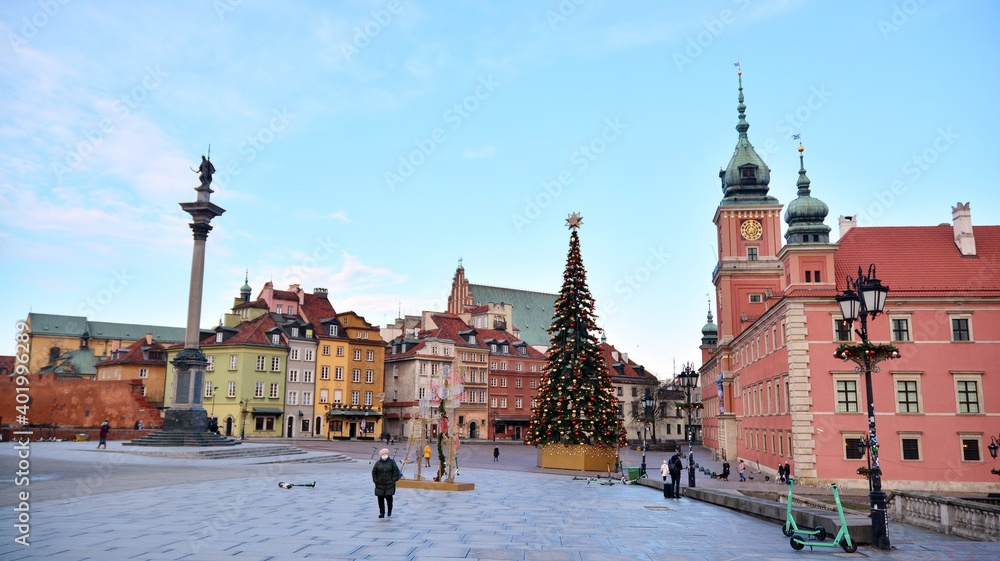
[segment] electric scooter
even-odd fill
[[[788,490],[787,503],[786,520],[782,529],[784,535],[790,537],[796,534],[803,536],[811,536],[820,541],[824,541],[827,536],[827,532],[823,526],[819,526],[813,530],[798,527],[792,512],[793,494],[794,480],[788,476]]]
[[[796,551],[801,550],[807,545],[812,549],[816,547],[821,547],[832,548],[840,546],[846,553],[852,553],[856,551],[858,546],[851,538],[848,529],[836,484],[831,484],[831,486],[837,509],[840,521],[841,527],[832,542],[822,542],[811,536],[800,534],[794,534],[790,539],[790,546]]]

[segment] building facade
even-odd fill
[[[980,491],[1000,488],[985,459],[993,419],[1000,415],[1000,380],[995,371],[1000,353],[1000,226],[972,226],[970,206],[960,203],[952,209],[952,225],[904,227],[858,227],[853,217],[841,217],[839,242],[830,242],[826,205],[812,196],[801,147],[797,195],[785,210],[785,244],[780,243],[780,204],[768,194],[769,170],[749,142],[741,84],[737,149],[729,165],[722,173],[723,198],[713,218],[718,232],[719,261],[713,274],[719,322],[703,328],[701,380],[705,445],[732,462],[739,458],[770,474],[786,462],[805,484],[836,482],[845,487],[866,488],[866,455],[858,443],[869,433],[865,374],[833,355],[841,344],[859,342],[858,336],[842,319],[835,298],[846,287],[843,280],[869,268],[890,290],[884,314],[868,321],[869,340],[897,346],[901,357],[880,363],[872,376],[883,487],[948,491]]]

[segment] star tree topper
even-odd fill
[[[578,229],[582,225],[583,219],[581,215],[575,212],[568,216],[566,220],[568,227],[572,230]]]

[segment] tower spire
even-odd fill
[[[770,178],[770,170],[749,141],[747,133],[750,126],[746,118],[746,107],[742,81],[742,71],[736,62],[738,78],[738,122],[735,128],[738,132],[737,144],[733,155],[727,167],[719,172],[724,194],[722,205],[744,205],[777,204],[777,199],[767,195]]]
[[[786,206],[785,221],[788,225],[785,237],[788,244],[819,243],[829,243],[829,237],[830,227],[825,225],[824,221],[829,211],[828,206],[822,201],[811,196],[810,182],[804,167],[804,148],[801,142],[798,147],[800,162],[799,176],[796,183],[797,187],[797,197]]]

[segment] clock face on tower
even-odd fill
[[[762,235],[762,231],[763,231],[761,223],[757,220],[744,220],[741,225],[740,230],[742,237],[747,240],[758,240]]]

